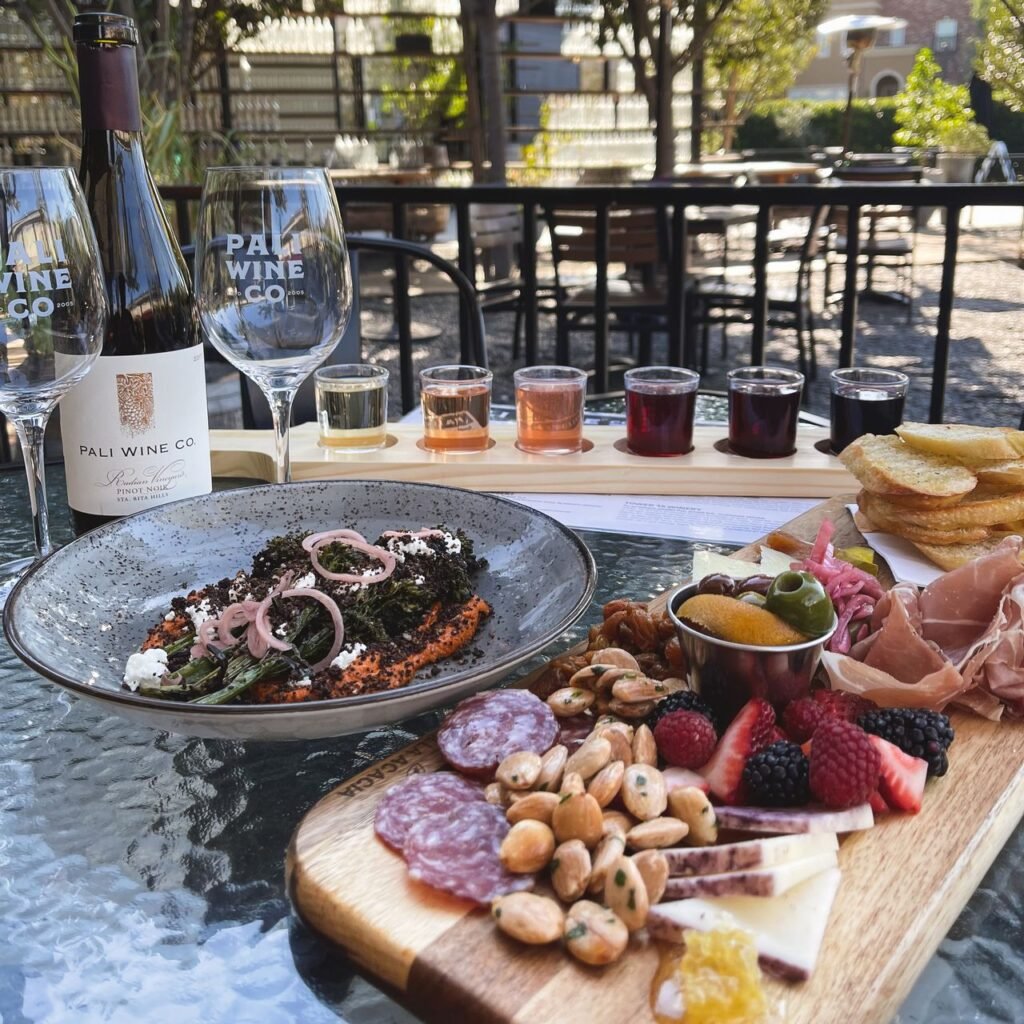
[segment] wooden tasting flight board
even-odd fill
[[[603,969],[589,968],[571,959],[559,946],[526,948],[499,934],[486,913],[409,879],[403,859],[376,839],[372,828],[376,802],[388,787],[410,773],[438,770],[443,763],[432,734],[347,781],[322,799],[300,822],[288,850],[286,872],[295,909],[314,930],[345,949],[363,973],[422,1019],[440,1024],[549,1024],[646,1024],[653,1021],[647,994],[658,960],[658,943],[640,945],[635,938],[620,961]],[[816,1024],[852,1018],[859,1024],[884,1024],[892,1019],[917,977],[1024,813],[1024,722],[995,723],[957,712],[949,774],[929,782],[922,811],[916,816],[890,816],[871,829],[844,837],[840,852],[842,879],[815,973],[808,982],[792,985],[765,979],[783,1020],[792,1024]],[[861,540],[841,500],[832,499],[791,522],[785,529],[809,541],[826,514],[838,524],[840,546]],[[754,545],[742,552],[754,558]]]
[[[460,455],[429,452],[419,446],[423,427],[417,424],[389,424],[389,445],[375,452],[346,454],[319,446],[318,425],[309,423],[291,429],[291,460],[293,480],[304,480],[348,477],[438,483],[484,491],[541,493],[545,492],[792,497],[829,497],[855,489],[857,483],[836,458],[815,449],[815,444],[828,438],[827,429],[800,425],[795,455],[777,459],[749,459],[725,453],[714,447],[727,435],[725,425],[694,427],[694,450],[686,456],[658,458],[635,456],[624,449],[625,428],[620,426],[587,426],[584,431],[589,450],[579,454],[553,457],[527,454],[515,448],[515,423],[495,422],[491,424],[492,446],[487,452]],[[274,439],[269,431],[213,430],[211,436],[213,474],[219,477],[243,477],[274,481]]]

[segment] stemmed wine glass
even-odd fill
[[[352,311],[352,287],[342,222],[334,190],[325,169],[268,167],[225,167],[206,170],[197,231],[195,283],[200,320],[213,346],[261,388],[271,406],[276,440],[277,482],[290,480],[288,429],[293,398],[300,384],[331,354],[342,336]]]
[[[101,351],[108,317],[108,308],[97,243],[83,195],[72,171],[67,168],[0,169],[0,411],[13,423],[19,439],[27,473],[37,559],[50,553],[44,459],[44,436],[48,420],[59,399],[84,377]],[[36,559],[29,558],[0,565],[0,594],[5,596],[12,579]]]

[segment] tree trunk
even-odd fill
[[[671,45],[672,27],[672,13],[670,3],[665,0],[660,9],[657,48],[657,77],[655,85],[654,107],[652,111],[655,124],[656,141],[655,158],[655,179],[668,179],[675,173],[675,136],[673,110],[672,106],[674,73]]]
[[[481,104],[484,115],[486,157],[490,165],[486,175],[486,181],[496,184],[505,184],[506,119],[502,84],[502,66],[499,37],[499,24],[496,12],[496,0],[479,0],[477,9],[479,13],[478,33]]]
[[[738,72],[734,67],[730,72],[724,98],[723,117],[723,137],[722,148],[727,153],[732,147],[737,127],[736,123],[738,104]]]
[[[477,8],[474,0],[461,0],[464,61],[467,85],[466,127],[470,160],[473,167],[474,182],[479,183],[483,181],[484,146],[484,123],[481,108],[481,93],[479,67],[478,22],[476,14]]]

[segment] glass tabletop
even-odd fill
[[[292,744],[242,743],[193,739],[142,729],[84,704],[25,668],[0,639],[0,1021],[4,1024],[137,1024],[278,1024],[347,1021],[353,1024],[388,1024],[415,1020],[357,974],[342,956],[291,917],[283,883],[283,856],[291,834],[303,814],[336,784],[436,726],[441,712],[427,714],[396,727],[337,739]],[[929,964],[899,1015],[900,1024],[1024,1020],[1024,901],[1015,882],[1024,866],[1024,831],[1019,828]],[[604,601],[617,596],[648,599],[688,574],[694,546],[691,542],[583,532],[600,570],[599,588],[590,615],[548,652],[550,656],[582,635]],[[24,475],[3,471],[0,475],[0,561],[24,553],[31,543]],[[70,537],[60,466],[48,468],[56,540]]]

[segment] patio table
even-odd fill
[[[6,1024],[122,1023],[228,1024],[348,1021],[352,1024],[387,1024],[414,1019],[354,973],[347,961],[291,917],[283,882],[283,854],[302,813],[344,779],[436,727],[440,711],[363,735],[291,744],[245,743],[203,740],[144,730],[78,701],[24,667],[0,639],[0,1019]],[[1017,880],[1024,865],[1024,830],[1017,830],[922,975],[897,1019],[903,1024],[1024,1020],[1024,905]],[[689,573],[693,542],[584,532],[600,571],[599,587],[591,613],[548,656],[581,637],[603,602],[616,595],[646,600]],[[23,474],[0,471],[0,560],[25,553],[31,542]],[[61,468],[49,467],[55,541],[70,539]],[[885,893],[877,894],[880,915],[885,913]]]

